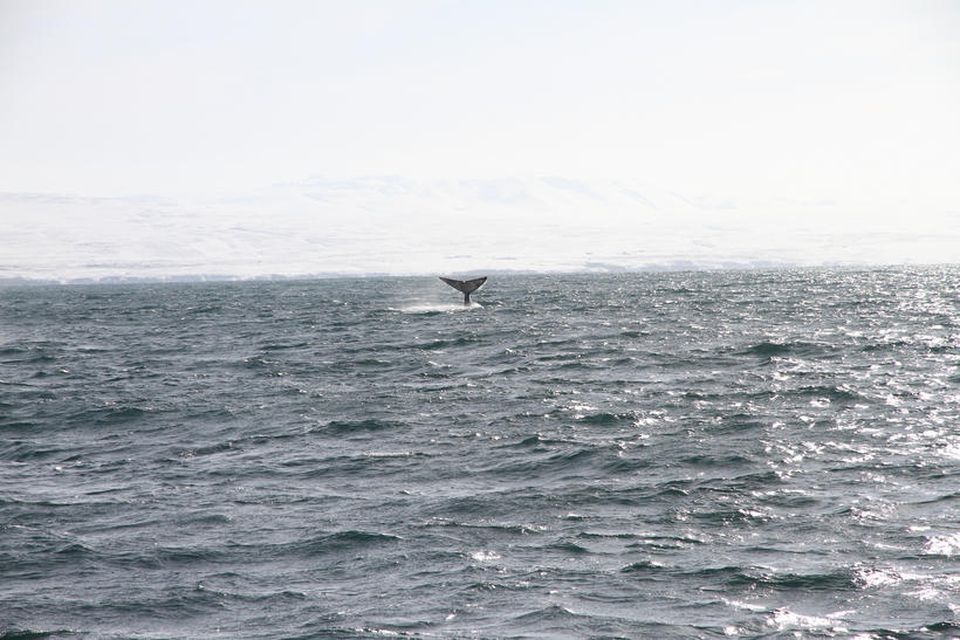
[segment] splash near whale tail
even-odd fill
[[[486,281],[488,277],[483,277],[464,281],[444,277],[440,277],[441,280],[464,294],[464,305],[470,305],[470,294],[480,288]]]

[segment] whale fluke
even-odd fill
[[[442,277],[440,277],[441,280],[464,294],[464,305],[470,305],[470,294],[480,288],[486,281],[487,277],[478,278],[465,281]]]

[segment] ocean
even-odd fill
[[[237,638],[881,638],[960,638],[960,267],[552,275],[494,275],[465,309],[458,293],[434,278],[369,278],[298,281],[5,287],[0,290],[0,639]]]

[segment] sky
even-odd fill
[[[496,270],[602,270],[739,266],[958,262],[960,253],[960,3],[952,0],[661,0],[374,0],[340,1],[0,0],[0,279],[304,275]]]

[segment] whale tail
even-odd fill
[[[470,305],[470,294],[478,289],[484,284],[488,277],[477,278],[465,281],[442,277],[440,277],[441,280],[452,287],[460,291],[464,294],[464,305]]]

